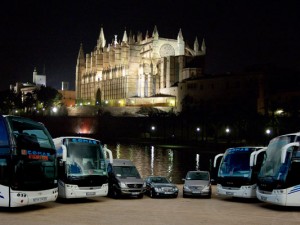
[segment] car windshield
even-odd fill
[[[140,176],[136,168],[137,167],[131,166],[114,166],[114,170],[115,172],[117,177],[133,177],[140,178]]]
[[[152,177],[151,180],[151,182],[156,183],[169,183],[169,181],[164,177]]]
[[[186,178],[188,180],[209,180],[209,174],[206,172],[188,172]]]

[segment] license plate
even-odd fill
[[[93,196],[97,194],[94,192],[88,192],[87,191],[86,196]]]
[[[139,195],[141,193],[137,192],[132,192],[131,195]]]
[[[192,193],[196,194],[200,194],[202,192],[198,191],[193,191]]]
[[[38,198],[33,198],[33,202],[42,202],[47,201],[47,197],[36,197]]]
[[[173,192],[164,192],[164,194],[173,194]]]
[[[261,196],[261,200],[264,201],[268,200],[267,199],[267,197],[265,197]]]
[[[226,192],[226,195],[231,196],[234,194],[231,192]]]

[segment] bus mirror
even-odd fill
[[[216,168],[217,166],[217,162],[218,158],[223,157],[224,153],[220,153],[222,154],[217,154],[214,159],[213,167]]]
[[[67,156],[67,150],[65,145],[60,146],[62,147],[62,161],[66,162]]]
[[[107,155],[108,153],[110,163],[113,163],[113,158],[112,151],[107,148],[105,144],[103,148],[103,149],[105,153],[107,159]]]
[[[283,147],[282,146],[281,157],[281,163],[284,163],[285,161],[287,152],[290,147],[299,147],[299,142],[292,142],[294,143],[290,143],[286,145]]]

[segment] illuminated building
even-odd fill
[[[143,36],[141,32],[136,35],[131,34],[127,35],[126,29],[123,34],[122,40],[118,40],[117,34],[111,43],[107,44],[103,27],[101,27],[97,44],[92,52],[85,55],[81,44],[77,60],[75,88],[76,90],[76,100],[77,104],[86,104],[89,102],[94,105],[101,104],[107,104],[111,106],[120,106],[121,101],[123,106],[128,106],[134,103],[139,105],[148,104],[154,102],[158,105],[173,106],[177,106],[178,93],[177,84],[183,80],[188,78],[195,73],[202,73],[206,51],[204,39],[200,48],[197,38],[195,40],[193,49],[189,48],[185,43],[181,29],[180,28],[176,39],[163,38],[159,36],[158,30],[155,26],[151,37],[147,33]],[[186,64],[194,59],[199,59],[201,67],[187,69]]]

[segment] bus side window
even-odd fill
[[[9,183],[8,173],[8,169],[7,160],[5,159],[0,159],[0,183],[3,185],[8,185]]]
[[[3,121],[4,120],[0,120],[0,146],[7,146],[8,144],[8,139],[9,141],[8,135],[5,128],[5,125]]]

